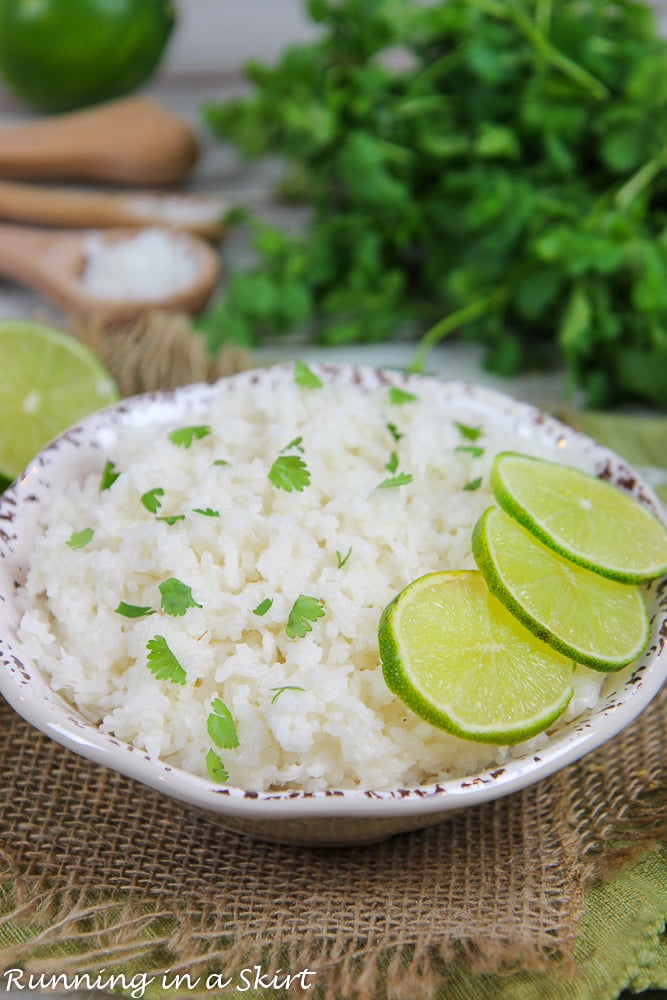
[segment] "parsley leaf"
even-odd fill
[[[121,601],[114,612],[128,618],[133,619],[154,614],[156,612],[149,606],[137,606]]]
[[[392,386],[389,390],[389,399],[392,404],[399,405],[415,401],[419,398],[417,395],[411,392]]]
[[[185,671],[169,647],[165,638],[161,635],[157,635],[147,642],[148,653],[147,664],[150,670],[158,680],[167,680],[173,683],[182,685],[186,684],[186,675]]]
[[[481,427],[474,427],[454,420],[455,425],[459,431],[462,437],[473,442],[478,440],[483,434]]]
[[[229,709],[220,698],[215,698],[211,705],[211,711],[207,720],[207,731],[212,741],[218,748],[231,749],[238,747],[239,742],[235,724]]]
[[[470,453],[473,458],[477,458],[482,456],[485,450],[484,447],[472,445],[460,445],[453,449],[457,452]]]
[[[207,517],[212,517],[217,518],[221,516],[219,511],[209,507],[204,508],[194,508],[193,511],[194,512]]]
[[[305,463],[298,455],[280,455],[274,462],[267,476],[274,486],[287,492],[294,490],[301,492],[310,482],[310,473]]]
[[[381,489],[398,487],[400,486],[409,484],[413,480],[413,476],[411,474],[403,473],[398,473],[400,474],[385,479],[379,483],[377,488]]]
[[[151,513],[157,513],[157,510],[162,506],[159,497],[164,496],[164,488],[158,487],[150,490],[141,495],[140,500],[143,506]]]
[[[168,515],[158,516],[156,520],[164,522],[170,526],[180,521],[185,520],[185,515],[180,514],[178,515]]]
[[[265,615],[269,610],[273,603],[273,599],[269,598],[266,598],[260,602],[254,610],[253,608],[253,614],[260,617]]]
[[[207,773],[211,779],[217,783],[223,784],[229,780],[229,775],[217,753],[213,749],[209,749],[206,758]]]
[[[90,542],[94,535],[94,530],[90,528],[85,528],[75,533],[74,531],[66,543],[70,548],[74,550],[82,548]]]
[[[482,481],[482,477],[478,477],[464,485],[463,488],[464,491],[474,491],[478,489],[481,485]]]
[[[161,601],[162,610],[167,614],[174,616],[180,616],[184,615],[187,609],[194,607],[201,608],[202,606],[193,599],[191,587],[174,577],[171,577],[159,584],[159,589],[162,596]]]
[[[289,638],[303,638],[308,632],[312,631],[311,623],[324,616],[324,610],[320,601],[316,598],[306,595],[299,595],[290,611],[285,631]]]
[[[315,389],[323,387],[323,381],[302,361],[298,359],[295,363],[295,383],[304,388]]]
[[[169,440],[173,443],[186,449],[190,447],[195,439],[201,439],[211,434],[212,428],[208,425],[196,425],[194,426],[188,426],[177,429],[169,433]]]
[[[120,472],[116,470],[115,462],[107,460],[101,477],[100,488],[100,492],[110,489],[119,477],[120,476]]]
[[[291,685],[283,685],[285,686],[274,687],[269,690],[276,692],[271,700],[271,704],[274,704],[277,699],[283,692],[288,691],[298,691],[303,692],[305,689],[299,686]]]
[[[344,557],[339,550],[336,550],[337,562],[337,568],[342,569],[348,561],[351,555],[352,551],[352,547],[349,547]]]

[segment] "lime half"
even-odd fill
[[[649,634],[649,621],[642,594],[638,587],[610,580],[563,558],[542,543],[497,507],[490,507],[479,519],[473,531],[472,544],[473,554],[490,590],[517,619],[543,641],[578,662],[602,671],[616,671],[636,659],[647,646]]]
[[[19,474],[39,450],[55,436],[83,417],[117,400],[120,396],[114,382],[94,354],[77,339],[49,327],[30,322],[8,320],[0,322],[0,372],[2,376],[2,387],[0,391],[0,475],[11,480]]]
[[[492,490],[499,505],[546,545],[567,558],[599,574],[627,583],[641,583],[667,573],[667,528],[645,507],[610,483],[568,466],[511,452],[504,452],[496,456],[491,473]]]
[[[572,695],[571,679],[574,667],[571,661],[533,637],[490,592],[478,570],[431,573],[408,585],[384,610],[379,624],[379,646],[385,680],[389,688],[417,714],[431,724],[467,739],[498,744],[516,743],[545,729],[564,711]]]

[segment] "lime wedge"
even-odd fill
[[[517,621],[489,591],[480,572],[473,570],[426,574],[406,587],[384,610],[379,624],[379,645],[384,677],[389,688],[414,712],[433,725],[467,739],[500,744],[516,743],[545,729],[564,711],[572,695],[573,663],[537,639]]]
[[[490,590],[517,619],[539,638],[575,661],[603,671],[616,671],[636,659],[648,644],[649,620],[641,591],[638,587],[613,581],[565,559],[539,541],[518,523],[496,507],[489,507],[473,529],[472,544],[473,554]]]
[[[604,576],[627,583],[641,583],[667,573],[667,528],[645,507],[610,483],[568,466],[511,452],[503,452],[496,456],[491,472],[491,486],[498,505],[545,544],[566,558]]]
[[[119,395],[113,380],[93,353],[78,340],[60,331],[33,322],[8,320],[0,322],[0,372],[2,376],[2,387],[0,393],[0,475],[10,480],[16,477],[40,449],[58,434],[83,417],[117,400]]]

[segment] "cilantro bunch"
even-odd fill
[[[377,341],[408,334],[420,337],[415,367],[424,365],[431,345],[452,332],[485,345],[487,366],[506,375],[528,366],[563,364],[594,406],[632,398],[663,406],[667,397],[667,45],[658,35],[650,7],[637,0],[453,0],[425,6],[410,0],[308,0],[307,10],[322,31],[316,40],[287,49],[276,66],[249,65],[250,97],[206,107],[205,118],[215,133],[250,157],[279,154],[287,165],[282,191],[307,203],[311,219],[303,236],[289,235],[252,218],[258,262],[252,269],[231,273],[224,296],[202,321],[212,348],[226,338],[249,344],[298,329],[322,344]]]

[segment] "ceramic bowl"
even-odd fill
[[[500,766],[433,785],[385,790],[334,789],[322,792],[282,791],[259,793],[214,784],[172,766],[101,732],[51,689],[39,663],[31,661],[17,636],[19,617],[17,595],[25,578],[38,528],[37,513],[67,481],[99,468],[105,439],[114,425],[137,426],[153,422],[158,426],[184,420],[191,423],[204,413],[215,387],[199,384],[168,392],[149,394],[119,403],[84,420],[47,446],[0,499],[0,692],[24,719],[71,751],[113,769],[197,809],[229,829],[269,841],[315,845],[348,845],[366,843],[440,822],[453,810],[472,807],[520,790],[584,756],[620,732],[646,707],[659,689],[667,673],[667,580],[654,582],[647,593],[652,635],[646,653],[627,669],[607,676],[598,706],[548,736],[541,748],[514,755]],[[554,451],[555,460],[569,453],[578,464],[622,487],[659,516],[665,517],[652,491],[621,458],[535,408],[488,389],[441,380],[442,391],[454,407],[463,403],[484,421],[490,421]],[[419,376],[348,366],[323,366],[320,370],[325,379],[354,383],[361,392],[386,383],[418,389]],[[233,376],[255,385],[258,392],[272,379],[286,377],[284,365]]]

